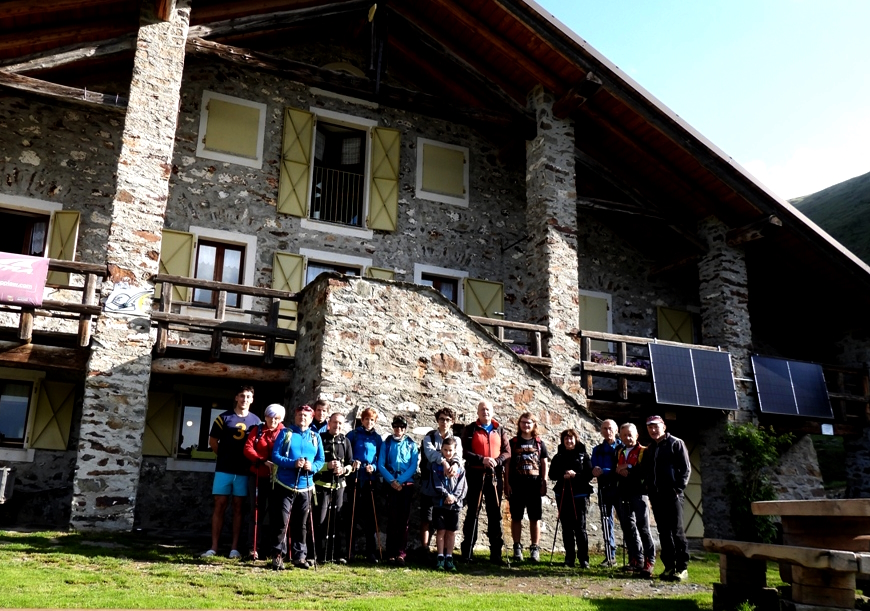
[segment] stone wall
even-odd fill
[[[134,523],[135,528],[146,530],[172,531],[203,535],[210,533],[213,499],[211,491],[214,476],[212,472],[166,471],[167,458],[146,457],[142,460]]]
[[[777,499],[782,500],[808,500],[825,498],[825,489],[817,455],[810,436],[804,435],[790,448],[784,454],[770,472],[771,481],[776,491]]]
[[[597,422],[583,406],[513,354],[433,289],[401,283],[322,276],[302,292],[300,307],[300,335],[294,379],[294,405],[318,396],[329,398],[335,406],[342,406],[352,416],[367,407],[375,407],[381,415],[377,428],[384,433],[394,413],[407,416],[414,439],[419,442],[424,432],[435,425],[434,412],[445,405],[457,411],[462,424],[476,420],[476,404],[483,398],[496,403],[496,418],[514,435],[518,416],[527,409],[538,416],[541,437],[554,454],[561,430],[574,427],[589,451],[598,441]],[[544,533],[551,533],[555,523],[556,507],[545,503]],[[320,353],[320,359],[308,358]]]
[[[0,504],[0,527],[14,527],[67,529],[70,517],[70,506],[73,488],[72,484],[76,455],[74,450],[61,451],[35,450],[33,462],[18,462],[0,461],[0,466],[11,468],[10,476],[14,478],[14,486],[11,497],[4,504]],[[78,420],[79,411],[74,418],[74,427]]]

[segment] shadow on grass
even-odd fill
[[[628,605],[632,611],[663,611],[665,608],[668,611],[697,611],[708,608],[704,605],[700,605],[698,601],[687,599],[674,599],[670,598],[652,599],[636,599],[615,598],[613,599],[592,599],[587,601],[589,605],[600,611],[624,611]]]
[[[88,558],[104,558],[108,557],[146,562],[161,562],[179,564],[188,564],[192,562],[190,546],[173,541],[141,536],[133,534],[63,533],[22,533],[6,531],[0,531],[0,547],[9,550],[13,549],[30,554],[65,554],[76,555]]]

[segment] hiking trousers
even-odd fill
[[[661,491],[649,495],[659,535],[661,547],[661,557],[665,570],[681,572],[686,569],[689,560],[688,545],[683,526],[683,494],[672,490]]]
[[[582,563],[589,560],[588,549],[587,520],[587,496],[567,496],[563,498],[560,496],[556,498],[557,507],[562,507],[559,516],[562,526],[562,538],[565,551],[565,563],[572,567],[576,559]]]
[[[620,522],[623,533],[623,538],[628,550],[629,558],[638,562],[642,565],[644,561],[654,563],[656,552],[655,545],[650,531],[649,510],[647,503],[647,497],[642,495],[620,500]]]
[[[275,553],[287,553],[287,535],[289,530],[291,544],[289,549],[291,561],[305,560],[307,555],[306,536],[306,528],[308,524],[309,508],[309,495],[313,495],[313,490],[302,490],[297,492],[276,484],[270,502],[272,509],[272,523],[277,525],[273,539],[273,549]]]
[[[463,538],[461,546],[462,556],[466,559],[475,545],[480,526],[476,524],[478,512],[478,502],[485,507],[487,519],[487,533],[491,556],[501,555],[503,546],[503,535],[501,509],[501,504],[503,491],[500,478],[492,472],[468,469],[466,476],[468,490],[465,501],[467,508],[465,520],[463,526]]]

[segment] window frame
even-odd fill
[[[470,166],[470,151],[468,147],[450,144],[422,137],[418,137],[416,141],[417,145],[416,152],[417,159],[416,164],[415,197],[428,200],[467,208],[469,206],[470,190],[469,170]],[[450,150],[460,151],[464,153],[465,162],[463,168],[463,178],[464,196],[460,197],[426,190],[423,188],[424,150],[424,145],[431,145]]]
[[[235,251],[240,253],[240,262],[239,271],[241,276],[240,281],[236,284],[243,284],[246,258],[246,250],[245,246],[206,238],[197,240],[194,256],[194,263],[193,278],[197,278],[199,263],[199,257],[200,247],[204,245],[211,246],[216,248],[214,272],[215,276],[220,268],[221,279],[213,278],[211,280],[218,282],[224,282],[223,276],[226,250]],[[194,289],[193,294],[192,302],[204,304],[211,306],[216,306],[218,299],[218,292],[210,289]],[[196,301],[196,292],[199,291],[208,291],[212,294],[209,302],[201,301]],[[234,296],[237,301],[237,305],[231,306],[228,302],[227,307],[241,308],[241,296],[237,293],[228,293],[226,297]]]
[[[35,454],[35,449],[29,447],[29,434],[32,429],[35,410],[38,401],[40,385],[46,377],[46,372],[42,371],[20,369],[0,367],[0,380],[15,382],[28,382],[32,384],[25,422],[24,439],[22,447],[12,447],[0,446],[0,461],[19,462],[32,462]]]
[[[307,215],[312,215],[311,199],[314,186],[314,152],[316,148],[317,128],[321,121],[352,129],[363,131],[365,135],[365,156],[363,180],[363,203],[361,212],[363,221],[363,225],[359,227],[323,221],[306,216],[301,218],[301,227],[307,229],[342,235],[371,239],[375,232],[367,228],[366,223],[369,213],[370,204],[371,174],[372,129],[378,127],[378,121],[344,113],[333,111],[311,105],[307,110],[314,115],[315,124],[312,130],[311,152],[311,160],[309,171],[308,191],[306,195],[307,209]]]
[[[199,128],[197,138],[196,157],[226,162],[262,170],[264,158],[264,149],[266,117],[268,108],[266,104],[223,94],[208,90],[203,90],[201,100]],[[204,141],[207,135],[208,123],[208,103],[213,99],[245,107],[256,108],[259,112],[257,140],[257,157],[251,158],[207,149]]]
[[[304,263],[303,278],[307,287],[308,269],[309,262],[353,268],[359,268],[359,273],[358,277],[362,278],[367,268],[372,266],[372,259],[368,258],[344,254],[328,251],[323,251],[304,248],[299,248],[299,255],[304,256]]]
[[[464,279],[469,278],[469,273],[466,271],[423,264],[414,263],[414,283],[420,285],[427,286],[422,284],[423,275],[428,275],[457,280],[457,302],[453,303],[462,311],[465,312],[465,300]]]
[[[29,198],[20,196],[4,195],[0,195],[0,210],[6,210],[25,213],[31,215],[48,216],[48,221],[46,227],[45,243],[42,256],[47,257],[49,252],[50,242],[54,224],[54,212],[63,210],[63,206],[61,203]],[[22,254],[20,253],[10,253],[13,254]]]

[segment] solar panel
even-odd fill
[[[760,406],[763,413],[798,415],[815,418],[833,418],[833,412],[831,407],[822,367],[817,364],[756,355],[752,357]]]
[[[649,344],[655,395],[658,403],[734,410],[738,409],[730,358],[728,352],[718,352],[661,344]]]

